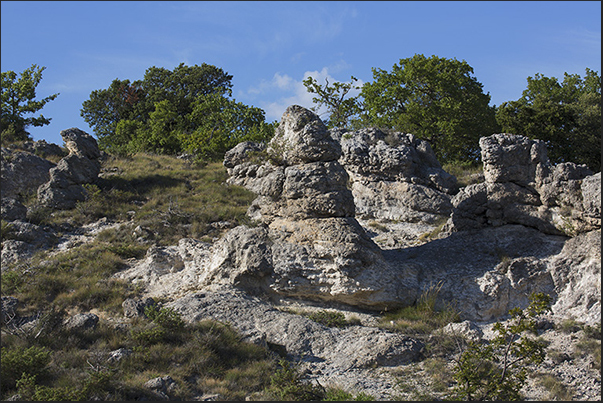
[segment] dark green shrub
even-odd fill
[[[16,386],[17,381],[24,376],[29,377],[35,377],[45,372],[51,360],[51,352],[46,347],[33,346],[26,348],[22,347],[12,348],[1,347],[1,365],[0,370],[2,381],[1,386],[3,392]]]
[[[270,387],[264,392],[272,399],[283,401],[301,401],[322,400],[325,396],[325,392],[323,388],[316,387],[309,383],[304,381],[302,376],[296,366],[285,360],[279,360],[279,367],[275,373],[271,378],[270,383]]]
[[[541,340],[529,337],[523,332],[537,334],[537,316],[550,309],[550,296],[542,293],[530,295],[530,305],[524,310],[517,308],[510,310],[511,319],[506,325],[500,322],[495,323],[493,330],[498,334],[489,342],[471,342],[466,350],[461,353],[454,368],[453,376],[457,383],[454,388],[453,397],[465,400],[521,400],[520,391],[527,379],[527,369],[526,364],[531,363],[538,365],[544,361],[546,344]]]
[[[307,317],[312,320],[328,327],[344,327],[348,325],[348,324],[343,313],[324,310],[314,312],[310,313]]]
[[[159,308],[155,305],[150,305],[145,308],[144,312],[147,317],[154,322],[167,330],[178,330],[184,328],[184,322],[181,318],[180,314],[171,308]]]

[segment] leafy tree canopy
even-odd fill
[[[316,95],[312,100],[317,106],[314,110],[326,105],[329,116],[325,124],[330,128],[338,127],[343,128],[350,126],[353,117],[358,116],[362,110],[362,106],[359,100],[359,95],[345,99],[349,92],[353,89],[361,89],[353,84],[358,81],[355,77],[351,76],[351,82],[347,83],[341,82],[335,82],[331,85],[326,78],[324,86],[319,84],[314,78],[310,76],[302,82],[308,91]]]
[[[2,72],[1,75],[1,110],[0,131],[2,135],[2,144],[18,141],[24,141],[30,138],[29,134],[26,129],[29,125],[39,127],[49,124],[51,119],[41,115],[37,117],[25,117],[26,114],[34,114],[40,110],[50,101],[55,99],[59,94],[54,94],[39,100],[35,100],[36,96],[36,89],[42,78],[42,73],[45,68],[34,64],[22,72],[19,76],[13,71]]]
[[[231,99],[232,77],[221,69],[204,63],[200,66],[188,66],[181,64],[172,71],[154,66],[146,70],[143,80],[133,81],[115,79],[107,89],[93,91],[88,100],[83,103],[81,114],[90,125],[99,139],[99,145],[111,153],[128,153],[143,151],[173,154],[186,151],[206,159],[220,158],[230,148],[244,140],[268,140],[274,132],[274,125],[265,123],[264,113],[261,109],[244,105]]]
[[[503,131],[545,141],[547,145],[550,160],[555,163],[566,162],[584,163],[595,171],[601,171],[601,78],[598,73],[587,68],[584,79],[576,74],[565,73],[562,83],[553,77],[549,78],[537,73],[534,77],[527,77],[527,87],[523,92],[522,97],[516,101],[504,102],[497,110],[496,117]]]
[[[389,128],[413,134],[429,142],[440,162],[465,161],[477,161],[480,151],[478,142],[480,137],[493,134],[499,130],[495,117],[495,108],[489,106],[490,96],[483,93],[482,85],[472,76],[473,68],[467,62],[433,56],[428,58],[421,54],[417,54],[411,58],[401,59],[399,63],[394,65],[391,72],[376,68],[372,68],[374,81],[363,84],[361,95],[364,99],[365,113],[365,125]]]

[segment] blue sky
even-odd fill
[[[311,75],[319,81],[349,81],[352,74],[362,82],[373,81],[372,68],[391,70],[400,60],[419,54],[464,60],[473,68],[475,77],[491,97],[492,106],[520,98],[529,77],[537,73],[562,79],[565,72],[584,76],[586,67],[601,73],[601,1],[416,1],[259,2],[89,1],[1,1],[1,66],[3,72],[11,70],[19,73],[34,64],[47,67],[37,91],[38,99],[59,92],[59,96],[40,112],[53,120],[49,126],[28,129],[35,140],[43,139],[62,145],[60,131],[74,126],[94,134],[80,115],[81,105],[94,90],[107,88],[114,79],[141,80],[147,68],[155,66],[171,70],[182,62],[188,65],[207,63],[221,68],[233,77],[233,97],[239,102],[262,108],[268,121],[279,120],[286,107],[293,104],[310,107],[312,95],[306,92],[301,80]]]

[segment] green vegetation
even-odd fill
[[[483,164],[472,161],[471,162],[463,161],[454,161],[443,164],[442,168],[448,173],[455,176],[457,179],[457,187],[460,188],[483,181]]]
[[[352,76],[350,83],[334,82],[331,86],[326,78],[324,86],[320,85],[314,78],[310,76],[302,82],[309,93],[318,94],[311,99],[318,106],[312,109],[316,110],[322,106],[326,106],[329,117],[324,121],[328,128],[346,128],[350,127],[354,118],[358,119],[360,113],[362,108],[357,96],[345,99],[348,93],[353,89],[359,90],[360,86],[354,86],[354,83],[359,80]]]
[[[361,392],[354,396],[354,395],[339,388],[328,387],[326,388],[319,384],[314,385],[305,380],[295,364],[285,360],[278,361],[278,368],[270,380],[270,386],[261,393],[253,396],[259,400],[292,401],[369,401],[375,400],[371,395]]]
[[[316,322],[324,325],[328,327],[345,327],[351,325],[355,325],[359,324],[359,320],[346,320],[345,316],[343,313],[324,310],[317,311],[307,314],[308,318]]]
[[[26,114],[34,114],[43,108],[47,103],[56,98],[60,94],[54,94],[39,100],[35,100],[36,96],[36,88],[39,84],[42,78],[42,72],[46,69],[35,64],[23,71],[18,79],[14,71],[1,72],[1,108],[2,112],[0,122],[1,144],[4,146],[10,143],[29,140],[30,138],[29,134],[26,130],[28,126],[34,126],[39,127],[49,124],[51,119],[47,118],[42,115],[38,117],[25,117]]]
[[[157,398],[150,390],[141,386],[148,380],[169,373],[177,385],[173,395],[180,400],[190,400],[195,396],[205,393],[218,393],[228,400],[243,400],[247,394],[263,390],[269,384],[270,374],[274,372],[274,362],[268,350],[249,343],[241,342],[239,335],[227,325],[209,321],[186,325],[174,311],[162,307],[151,315],[152,319],[139,318],[132,323],[129,332],[101,323],[93,330],[82,331],[66,330],[61,327],[50,328],[43,337],[32,337],[33,333],[28,335],[2,335],[2,392],[3,400],[18,392],[24,400],[99,400],[132,400],[142,396],[152,400]],[[109,360],[110,352],[123,349],[130,352],[118,360]]]
[[[154,66],[147,69],[143,79],[135,81],[115,79],[107,89],[94,90],[82,106],[81,115],[98,136],[100,147],[111,154],[126,155],[138,152],[153,152],[165,154],[191,153],[201,160],[212,161],[221,159],[226,151],[245,140],[268,141],[274,133],[274,124],[266,124],[264,110],[244,105],[229,98],[232,92],[232,77],[220,68],[207,64],[187,66],[182,63],[172,71]]]
[[[103,171],[111,173],[97,181],[96,185],[88,185],[88,198],[75,206],[75,210],[53,211],[36,205],[35,199],[30,202],[29,220],[37,224],[52,225],[58,228],[67,225],[79,226],[95,222],[104,217],[111,221],[129,221],[132,227],[105,233],[100,237],[112,240],[114,249],[120,241],[121,247],[134,246],[139,235],[133,235],[133,230],[139,225],[151,239],[161,245],[172,245],[185,236],[211,242],[213,238],[219,237],[223,230],[213,223],[228,222],[233,226],[247,222],[246,211],[255,195],[241,187],[225,185],[228,174],[221,163],[200,164],[166,155],[136,154],[129,158],[111,157],[103,163]]]
[[[428,141],[440,162],[444,163],[456,160],[475,161],[479,158],[479,138],[497,133],[499,128],[495,118],[495,108],[489,105],[491,95],[483,93],[482,85],[472,75],[473,69],[467,62],[433,56],[428,58],[423,55],[417,54],[410,58],[402,59],[392,67],[391,72],[373,67],[373,82],[368,82],[363,85],[361,95],[364,99],[364,110],[362,116],[364,126],[372,126],[388,128],[411,134]]]
[[[467,349],[460,354],[455,366],[453,377],[458,382],[453,391],[455,397],[468,400],[521,400],[520,391],[528,376],[526,363],[540,364],[544,360],[546,343],[542,340],[536,338],[528,337],[527,333],[537,334],[537,316],[550,309],[550,297],[542,293],[530,295],[530,305],[524,310],[517,308],[510,310],[511,320],[507,325],[497,321],[493,328],[497,334],[492,340],[486,343],[472,342]]]
[[[449,323],[456,322],[459,320],[458,312],[451,306],[447,306],[440,308],[436,307],[438,294],[442,287],[441,282],[430,287],[423,292],[415,305],[404,307],[392,312],[384,314],[380,320],[380,326],[387,329],[413,335],[430,334],[435,330],[444,326]]]
[[[527,86],[520,99],[503,103],[497,110],[496,117],[504,132],[522,135],[534,139],[542,139],[547,145],[549,158],[553,163],[572,162],[585,164],[597,173],[601,168],[601,77],[597,72],[587,68],[584,78],[577,74],[565,74],[562,82],[554,77],[547,77],[537,73],[534,77],[528,77]]]

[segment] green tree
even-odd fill
[[[457,382],[453,392],[453,397],[468,400],[500,400],[504,401],[521,400],[520,391],[527,378],[527,371],[526,364],[533,363],[537,365],[544,361],[546,344],[543,340],[530,337],[529,334],[537,334],[537,317],[550,309],[550,296],[543,293],[530,294],[530,305],[524,310],[516,308],[509,311],[511,318],[507,324],[497,322],[492,329],[498,334],[491,340],[484,343],[472,342],[467,349],[460,354],[454,369],[454,377]]]
[[[59,94],[54,94],[39,100],[35,100],[36,96],[36,88],[39,84],[42,78],[42,73],[46,67],[40,67],[33,63],[32,66],[23,71],[19,76],[13,71],[1,72],[1,97],[2,107],[0,123],[0,130],[3,144],[18,141],[24,141],[30,138],[29,134],[26,130],[28,126],[40,127],[49,124],[51,119],[41,115],[37,117],[25,117],[26,114],[34,114],[43,108],[47,103],[56,98]]]
[[[132,139],[132,133],[124,131],[117,133],[117,126],[120,121],[144,121],[150,113],[143,109],[141,102],[144,94],[141,88],[141,83],[137,81],[132,83],[128,80],[114,79],[107,90],[96,90],[92,92],[89,99],[83,102],[83,106],[81,110],[81,115],[94,131],[99,140],[99,146],[109,151],[124,148]]]
[[[598,73],[587,68],[584,79],[576,74],[565,73],[563,81],[559,82],[556,77],[547,77],[537,73],[534,77],[527,77],[527,87],[523,92],[522,97],[516,101],[505,102],[498,107],[496,117],[503,131],[545,141],[547,145],[550,160],[555,163],[564,162],[584,163],[597,172],[601,170],[601,78]]]
[[[476,161],[480,154],[478,138],[496,133],[499,129],[495,117],[495,108],[489,106],[490,96],[483,93],[482,85],[472,75],[474,70],[467,62],[433,56],[428,58],[423,55],[417,54],[411,58],[401,59],[399,63],[394,65],[391,72],[376,68],[372,68],[374,81],[363,85],[361,95],[364,99],[366,125],[388,128],[410,133],[429,142],[435,154],[441,162],[464,161]]]
[[[109,152],[126,154],[141,151],[171,154],[187,151],[206,159],[221,158],[227,150],[243,140],[265,140],[270,138],[274,131],[273,125],[265,123],[262,109],[246,106],[229,98],[232,94],[232,77],[219,68],[206,64],[191,66],[181,64],[172,71],[154,66],[146,70],[143,80],[136,81],[114,79],[108,89],[92,91],[90,99],[83,103],[81,114],[90,125],[99,139],[99,146]]]
[[[274,124],[266,124],[264,111],[259,108],[248,106],[215,94],[199,97],[194,103],[194,108],[188,118],[194,131],[181,133],[180,138],[184,149],[204,159],[216,159],[224,157],[224,153],[242,141],[251,141],[266,142],[274,135]]]
[[[310,76],[302,82],[309,93],[317,94],[317,96],[312,98],[313,102],[317,105],[314,109],[315,111],[322,106],[326,106],[329,116],[326,123],[329,128],[334,128],[336,127],[345,128],[349,126],[353,117],[359,115],[362,110],[362,106],[359,100],[359,95],[354,97],[345,98],[352,89],[361,89],[353,84],[358,80],[351,75],[351,82],[347,83],[335,81],[332,85],[325,78],[325,86],[320,85],[314,78]]]

